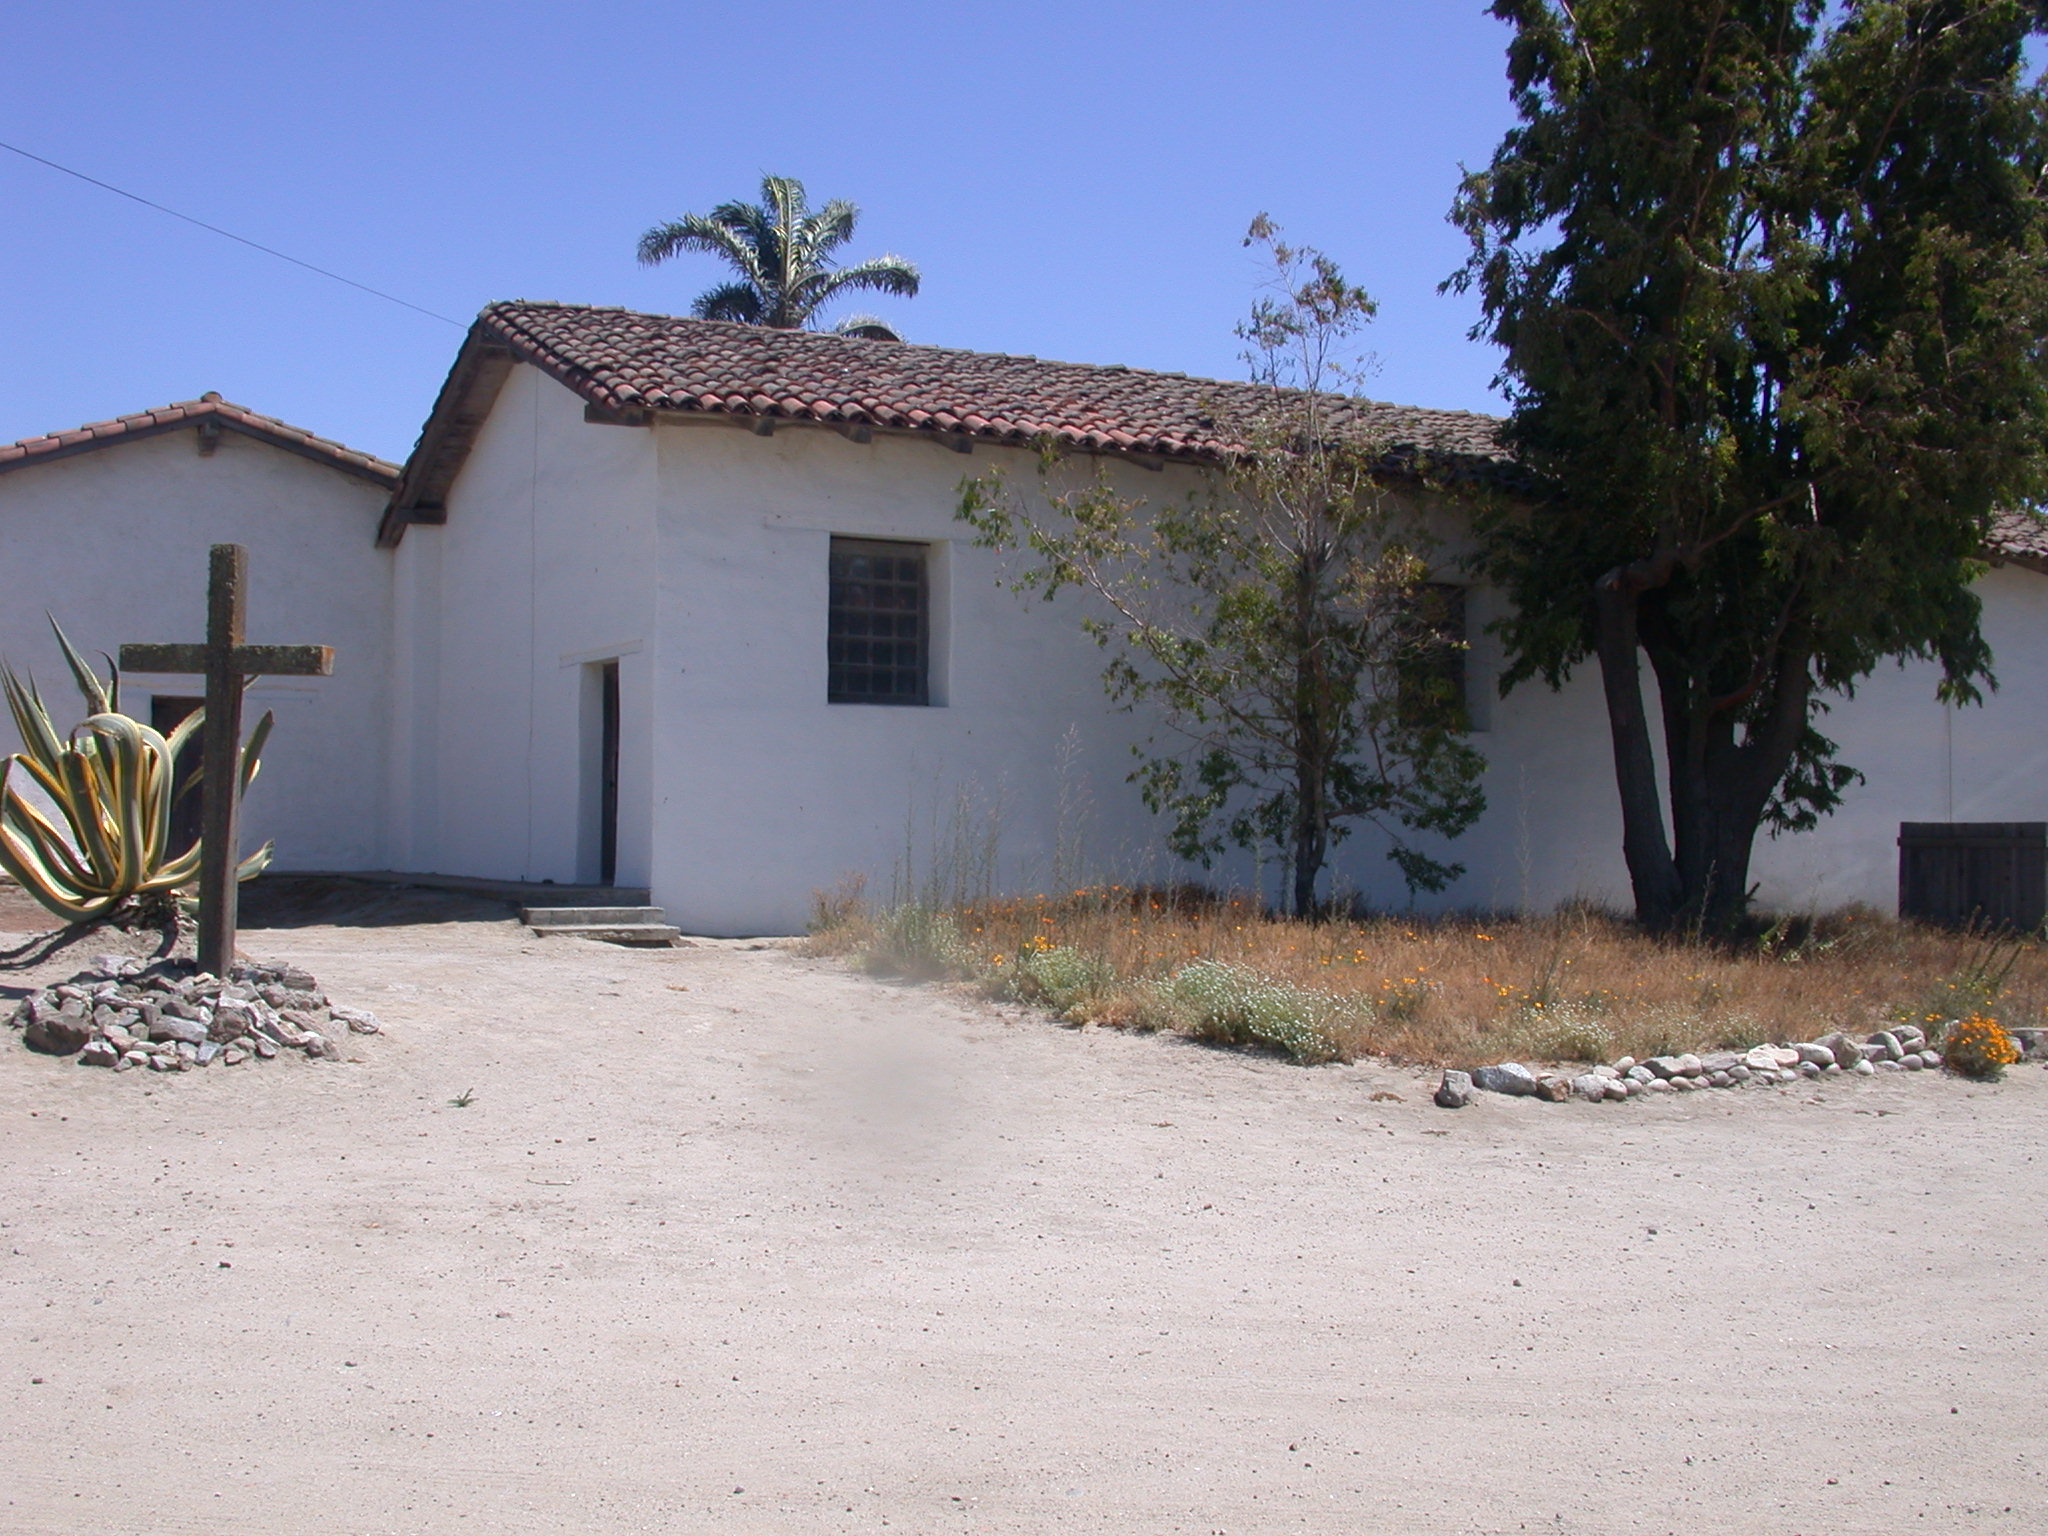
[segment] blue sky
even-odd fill
[[[1506,32],[1476,0],[1354,0],[1350,3],[831,4],[413,3],[149,5],[77,1],[13,7],[0,93],[0,139],[464,322],[494,298],[558,299],[681,313],[722,271],[706,256],[640,269],[632,248],[647,225],[756,191],[763,171],[800,177],[817,200],[845,196],[864,210],[851,257],[896,251],[923,268],[921,297],[868,303],[916,342],[1232,377],[1242,373],[1231,328],[1252,300],[1260,270],[1239,239],[1252,214],[1268,210],[1292,238],[1322,247],[1381,301],[1373,395],[1422,406],[1492,409],[1493,352],[1467,339],[1475,308],[1435,288],[1463,257],[1462,238],[1444,221],[1462,163],[1482,164],[1511,120],[1502,73]],[[456,328],[366,296],[0,151],[0,442],[193,396],[207,390],[392,459],[407,453],[460,339]]]

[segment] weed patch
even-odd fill
[[[2037,940],[1931,930],[1859,910],[1778,923],[1745,944],[1717,945],[1647,938],[1622,919],[1580,906],[1530,918],[1369,918],[1311,923],[1270,917],[1255,901],[1195,890],[1101,886],[1052,897],[974,901],[948,907],[920,901],[875,914],[842,896],[821,904],[818,949],[858,956],[869,967],[907,976],[972,981],[991,993],[1030,1001],[1073,1021],[1174,1031],[1219,1043],[1279,1051],[1298,1061],[1336,1061],[1365,1053],[1422,1064],[1453,1066],[1508,1059],[1567,1063],[1734,1048],[1917,1023],[1934,1038],[1964,1019],[1989,1018],[2004,1030],[2041,1024],[2048,997],[2048,950]]]
[[[1185,1031],[1191,1036],[1227,1045],[1270,1047],[1303,1064],[1339,1060],[1349,1055],[1337,1027],[1341,1002],[1336,996],[1275,982],[1245,964],[1200,959],[1183,967],[1172,979],[1167,991],[1185,1015]]]

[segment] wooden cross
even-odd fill
[[[328,646],[245,645],[248,561],[246,548],[231,543],[211,546],[207,630],[205,644],[131,644],[120,647],[120,666],[126,671],[174,674],[203,673],[206,679],[202,748],[202,833],[198,959],[201,970],[225,978],[233,962],[238,914],[237,868],[239,863],[238,812],[241,746],[241,706],[245,681],[257,675],[331,675],[333,652]]]

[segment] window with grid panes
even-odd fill
[[[929,602],[926,547],[918,544],[834,537],[831,542],[828,620],[828,703],[923,705],[928,704]]]
[[[1429,583],[1419,586],[1412,595],[1410,617],[1420,630],[1418,652],[1410,658],[1400,679],[1403,708],[1425,715],[1446,704],[1459,728],[1470,728],[1466,719],[1466,590],[1455,584]]]

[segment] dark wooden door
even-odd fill
[[[185,852],[202,835],[201,796],[195,779],[201,760],[201,735],[196,731],[174,760],[173,795],[169,849],[172,856]],[[151,726],[166,738],[187,718],[203,706],[204,698],[158,695],[151,699]]]
[[[613,660],[600,667],[601,710],[600,775],[600,883],[609,887],[616,883],[618,832],[620,737],[620,705],[619,664]]]

